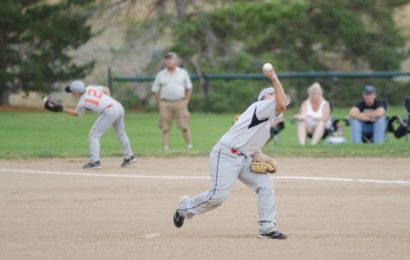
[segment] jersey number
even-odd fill
[[[92,99],[85,99],[85,102],[98,106],[103,95],[103,93],[102,93],[97,90],[93,88],[89,88],[86,95],[91,96],[96,98],[96,100]]]

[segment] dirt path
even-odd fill
[[[269,241],[256,239],[256,195],[239,181],[235,186],[229,199],[222,207],[188,221],[181,230],[174,228],[171,217],[179,197],[183,194],[191,195],[207,189],[207,158],[146,158],[126,169],[119,168],[120,158],[103,158],[103,170],[85,171],[79,168],[85,159],[69,159],[0,160],[0,259],[262,259],[407,259],[410,254],[410,158],[342,158],[322,159],[300,158],[279,158],[281,179],[274,179],[279,210],[279,227],[290,236],[287,241]],[[401,180],[407,182],[402,184],[366,182],[359,182],[355,179],[368,179],[384,181]],[[321,179],[290,179],[291,176],[321,177]],[[188,178],[165,178],[184,175]],[[88,172],[89,176],[81,175]]]

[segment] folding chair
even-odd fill
[[[275,143],[278,144],[280,143],[280,139],[279,136],[280,132],[284,130],[285,126],[285,122],[279,122],[279,123],[274,126],[276,127],[271,127],[270,132],[270,137],[272,137],[268,140],[274,140]]]
[[[408,138],[410,131],[410,97],[406,97],[404,104],[406,109],[407,117],[407,123],[406,121],[407,130],[406,135],[405,133],[406,139],[407,144],[408,142]]]
[[[402,138],[404,135],[405,137],[406,142],[408,142],[408,136],[410,132],[410,97],[407,97],[404,102],[404,104],[406,111],[405,119],[403,119],[398,116],[394,116],[388,120],[387,128],[389,132],[390,132],[398,139]]]

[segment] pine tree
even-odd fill
[[[9,105],[9,92],[20,90],[27,91],[39,91],[46,92],[51,90],[54,83],[72,78],[84,76],[93,66],[93,62],[81,65],[74,64],[68,52],[76,49],[92,37],[91,27],[86,24],[88,18],[82,7],[88,4],[93,0],[61,0],[56,3],[40,0],[1,0],[0,5],[0,105]]]

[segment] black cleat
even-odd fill
[[[182,227],[185,219],[185,217],[181,216],[178,212],[178,210],[176,210],[174,215],[173,218],[174,223],[175,227],[179,228]]]
[[[136,160],[135,156],[132,155],[128,158],[124,158],[123,163],[121,165],[122,168],[124,168],[133,163],[137,161]]]
[[[258,238],[265,239],[279,239],[283,240],[287,239],[287,235],[284,234],[278,231],[273,231],[271,232],[262,234],[258,234]]]
[[[83,165],[83,169],[101,169],[100,161],[91,161]]]
[[[190,198],[189,197],[185,195],[181,197],[176,210],[173,217],[174,225],[178,228],[182,227],[182,226],[184,223],[185,217],[182,216],[178,211],[178,209],[185,200]]]

